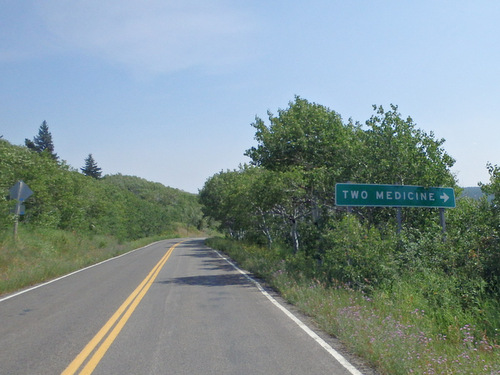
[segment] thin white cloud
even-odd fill
[[[21,2],[13,0],[0,1],[0,62],[13,62],[20,61],[45,54],[50,48],[46,45],[46,30],[41,19],[37,14],[29,0]]]
[[[252,39],[256,27],[250,15],[236,9],[227,2],[219,1],[173,1],[151,0],[147,1],[133,0],[94,0],[80,1],[52,0],[37,3],[37,13],[46,30],[46,34],[39,35],[45,45],[50,44],[59,53],[66,50],[101,58],[113,64],[119,64],[139,72],[165,73],[195,66],[210,67],[224,66],[248,58],[252,52],[247,43]],[[28,49],[33,42],[24,43]],[[10,50],[11,55],[16,53]]]

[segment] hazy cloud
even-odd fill
[[[151,0],[147,1],[131,0],[100,0],[74,1],[53,0],[36,3],[36,11],[31,13],[30,27],[27,22],[17,26],[18,30],[12,37],[17,41],[11,43],[10,48],[1,52],[4,60],[39,53],[43,50],[58,53],[62,51],[70,51],[98,57],[114,64],[118,63],[134,70],[161,73],[197,66],[208,67],[224,66],[247,58],[250,54],[248,43],[253,37],[256,27],[250,15],[231,7],[230,2],[218,1],[173,1]],[[19,32],[24,33],[26,40],[22,40]]]

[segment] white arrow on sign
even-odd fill
[[[446,201],[450,198],[449,197],[446,193],[442,192],[444,193],[440,196],[441,200],[442,198],[444,202],[448,202]]]

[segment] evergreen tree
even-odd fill
[[[59,158],[55,152],[54,154],[54,147],[51,134],[48,127],[47,122],[44,120],[41,126],[40,126],[38,135],[34,137],[33,141],[29,140],[30,139],[25,139],[25,145],[30,149],[37,152],[47,152],[53,159],[57,160]]]
[[[101,178],[102,172],[101,173],[102,169],[98,167],[92,155],[93,154],[89,154],[87,158],[85,160],[85,166],[82,168],[80,168],[83,174],[97,179]]]

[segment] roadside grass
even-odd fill
[[[474,315],[457,309],[438,309],[430,307],[421,291],[423,281],[412,279],[401,280],[391,286],[391,294],[383,289],[374,291],[369,296],[362,292],[353,290],[344,285],[326,286],[307,271],[306,259],[293,258],[281,250],[273,251],[220,238],[207,239],[207,245],[222,251],[232,258],[242,267],[264,279],[288,301],[313,318],[320,328],[341,340],[352,351],[365,358],[382,374],[500,374],[500,346],[496,345],[500,336],[486,337],[482,321],[478,322]],[[486,301],[483,307],[485,317],[492,316],[497,319],[500,309],[499,301]],[[443,329],[443,321],[447,322]]]
[[[11,292],[52,279],[135,249],[139,248],[155,241],[171,238],[188,237],[201,237],[202,233],[193,228],[188,228],[184,225],[180,225],[170,233],[159,236],[144,238],[138,240],[126,242],[111,236],[86,234],[64,231],[56,229],[20,227],[17,241],[14,241],[11,230],[0,232],[0,295]]]

